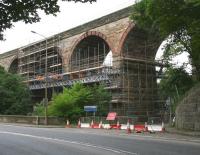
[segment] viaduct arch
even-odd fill
[[[129,7],[124,9],[82,25],[55,35],[47,39],[47,46],[45,39],[38,42],[24,46],[0,55],[0,65],[4,66],[7,71],[12,70],[13,66],[17,66],[17,72],[22,76],[26,77],[26,81],[34,95],[34,100],[37,101],[41,100],[44,96],[44,89],[45,85],[44,80],[44,59],[48,59],[48,78],[48,92],[50,99],[52,91],[61,91],[63,86],[70,86],[75,82],[79,81],[85,84],[91,84],[104,82],[107,86],[107,88],[112,94],[112,100],[108,107],[108,111],[115,111],[120,115],[148,115],[156,112],[157,93],[156,84],[156,75],[154,59],[159,44],[153,47],[146,42],[146,39],[141,31],[136,28],[134,24],[129,18],[131,11],[131,7]],[[105,60],[108,55],[109,55],[113,65],[109,66],[103,65]],[[46,58],[45,53],[46,49],[48,53]],[[111,52],[111,57],[109,54]]]

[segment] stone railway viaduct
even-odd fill
[[[112,100],[108,106],[108,111],[115,111],[120,115],[148,115],[154,113],[158,110],[158,101],[156,79],[157,79],[155,66],[159,64],[154,61],[156,53],[160,43],[154,42],[150,42],[144,37],[143,32],[136,27],[133,21],[129,19],[131,8],[131,6],[90,22],[39,41],[2,54],[0,56],[0,65],[4,67],[7,71],[19,74],[24,77],[32,92],[33,92],[33,101],[41,101],[44,97],[44,93],[45,81],[47,81],[48,93],[49,100],[53,91],[62,91],[63,86],[70,86],[75,82],[81,82],[88,85],[91,85],[95,83],[104,83],[106,88],[112,93]],[[47,75],[45,78],[45,60],[47,60]]]

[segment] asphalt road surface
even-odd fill
[[[179,137],[175,135],[156,134],[152,135],[144,134],[126,134],[125,131],[89,129],[57,128],[44,128],[30,127],[18,126],[12,125],[0,124],[0,155],[112,155],[116,154],[131,155],[200,155],[200,140],[195,138]]]

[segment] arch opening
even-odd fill
[[[121,90],[117,90],[119,91],[112,95],[114,95],[118,98],[118,102],[112,104],[113,110],[126,115],[131,115],[146,116],[157,113],[158,108],[157,105],[158,100],[157,87],[156,79],[157,79],[155,58],[156,53],[160,43],[159,43],[154,40],[150,40],[146,36],[145,32],[141,30],[136,27],[134,27],[124,34],[126,35],[122,37],[121,49],[120,49],[122,57],[121,62],[121,67],[122,75],[120,76],[121,80]],[[142,119],[147,119],[146,117]]]
[[[10,65],[9,70],[8,68],[8,72],[12,73],[13,74],[17,74],[18,72],[18,58],[15,58]]]
[[[52,47],[47,49],[47,56],[46,54],[46,50],[42,50],[40,51],[27,54],[20,57],[19,63],[20,73],[21,75],[29,80],[39,80],[38,77],[39,76],[44,78],[45,74],[45,69],[47,66],[47,76],[50,77],[53,75],[62,73],[62,59],[59,53],[59,49],[56,47]],[[47,65],[46,63],[47,60]]]
[[[84,69],[100,67],[105,66],[111,66],[112,62],[112,52],[109,46],[106,42],[105,40],[100,37],[92,35],[85,38],[78,43],[73,52],[70,61],[70,69],[68,70],[73,71],[84,70]]]
[[[160,41],[159,43],[151,38],[150,39],[146,37],[146,33],[140,29],[136,27],[135,27],[133,28],[132,28],[125,38],[123,44],[121,51],[124,56],[132,57],[136,59],[143,59],[154,60],[157,52],[158,47],[160,46]]]
[[[55,46],[51,46],[46,48],[42,48],[42,50],[35,49],[30,53],[27,52],[20,56],[19,61],[19,72],[22,77],[24,77],[25,81],[29,86],[32,92],[32,98],[34,102],[40,102],[43,98],[45,93],[44,88],[47,84],[48,86],[48,99],[50,99],[52,95],[53,91],[57,89],[56,87],[52,89],[53,88],[50,88],[55,86],[54,83],[59,80],[61,80],[61,75],[63,71],[62,67],[63,65],[62,58],[59,52],[59,48]],[[51,83],[53,83],[51,87],[48,85]]]

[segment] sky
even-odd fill
[[[97,2],[91,4],[89,3],[83,3],[65,2],[59,1],[60,9],[60,13],[58,13],[56,17],[52,15],[46,15],[40,11],[39,13],[41,18],[40,22],[32,24],[27,24],[20,22],[15,23],[13,28],[6,30],[4,34],[7,41],[0,41],[0,54],[9,51],[29,44],[43,39],[42,37],[36,34],[31,33],[31,31],[35,31],[40,34],[46,37],[49,37],[53,35],[70,29],[98,18],[111,13],[129,6],[134,4],[136,0],[97,0]],[[185,53],[184,55],[178,57],[173,60],[181,64],[187,61],[187,56]],[[158,50],[156,58],[160,59],[162,55],[162,47]]]
[[[59,1],[60,9],[61,12],[56,15],[58,16],[55,17],[51,15],[46,15],[42,12],[40,10],[41,21],[38,23],[30,24],[26,24],[22,22],[19,22],[15,23],[13,28],[11,29],[7,29],[4,34],[6,39],[6,41],[0,41],[0,53],[3,53],[23,46],[33,42],[38,41],[43,39],[41,36],[31,33],[31,31],[35,31],[47,37],[51,36],[60,32],[62,32],[90,21],[111,13],[129,6],[133,4],[135,0],[97,0],[97,2],[91,4],[89,3],[84,3],[65,2]]]

